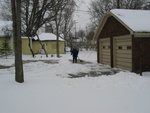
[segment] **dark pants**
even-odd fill
[[[73,56],[73,63],[77,63],[77,56]]]

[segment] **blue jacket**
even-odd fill
[[[73,55],[73,57],[77,57],[79,52],[78,50],[74,48],[74,49],[71,50],[71,55]]]

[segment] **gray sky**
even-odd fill
[[[85,29],[86,25],[90,22],[90,17],[87,11],[88,11],[88,7],[91,0],[77,0],[77,4],[78,6],[76,10],[74,15],[74,19],[76,22],[76,26],[77,30],[81,29]]]

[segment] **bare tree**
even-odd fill
[[[75,1],[73,0],[69,0],[68,3],[69,4],[65,7],[63,15],[63,19],[61,23],[61,27],[60,25],[61,29],[61,30],[64,35],[64,39],[67,40],[68,35],[73,26],[74,22],[73,21],[73,17],[72,19],[73,15],[73,14],[75,10]]]
[[[2,2],[1,0],[0,5],[1,6],[0,9],[1,10],[0,13],[1,17],[0,15],[0,19],[9,21],[12,20],[12,13],[11,8],[11,4],[10,0],[6,0]]]
[[[78,36],[80,39],[80,46],[81,52],[84,45],[85,45],[84,41],[85,35],[85,31],[83,30],[79,30],[78,32]]]
[[[59,37],[60,37],[64,39],[66,43],[69,39],[69,32],[70,34],[72,27],[73,29],[74,22],[72,16],[73,18],[73,14],[75,10],[75,0],[59,0],[57,7],[55,9],[56,16],[55,21],[50,22],[46,25],[47,27],[47,32],[51,32],[55,34]],[[59,49],[58,45],[59,46],[57,42],[57,56],[59,56],[59,52],[58,47]],[[63,36],[64,37],[61,37],[62,35],[59,34],[63,34]]]
[[[15,56],[15,80],[20,83],[23,83],[24,81],[23,67],[22,60],[22,51],[21,36],[21,0],[11,0],[12,15],[13,25],[13,36],[14,40]]]
[[[93,0],[95,1],[91,1],[89,9],[90,14],[89,12],[89,14],[91,15],[92,23],[96,26],[94,27],[98,26],[99,23],[104,14],[112,9],[116,8],[127,9],[150,9],[150,0]]]
[[[57,57],[59,57],[59,41],[60,33],[64,32],[65,36],[66,39],[66,35],[70,29],[70,27],[74,26],[72,24],[71,17],[74,10],[73,8],[74,6],[74,0],[58,0],[58,5],[59,6],[55,7],[55,22],[54,20],[56,31],[57,40],[56,45],[56,49]],[[71,24],[70,25],[70,26],[67,25]],[[70,9],[70,13],[69,11]]]
[[[91,42],[93,41],[94,31],[93,30],[89,30],[86,35],[87,43],[86,44],[86,48],[92,47],[96,46]]]
[[[92,23],[96,26],[98,26],[99,23],[104,14],[109,11],[115,7],[114,4],[114,0],[94,0],[96,1],[91,1],[90,5],[89,10],[90,13],[89,13],[91,16]]]
[[[58,7],[59,0],[23,0],[21,5],[22,5],[21,11],[22,9],[22,16],[21,14],[22,20],[22,35],[23,35],[27,36],[29,40],[29,44],[28,44],[33,57],[35,56],[35,55],[32,49],[31,44],[31,38],[37,35],[38,30],[44,25],[49,22],[52,21],[54,21],[55,17],[55,8]],[[9,2],[5,2],[5,6],[9,7]],[[41,44],[42,47],[42,44],[39,39],[39,43]],[[45,48],[43,48],[45,52],[46,54],[46,52]],[[8,17],[7,15],[6,17]],[[47,54],[46,55],[47,57]]]
[[[56,32],[57,39],[56,44],[56,49],[57,57],[59,57],[59,35],[60,25],[62,17],[62,15],[63,11],[66,6],[65,0],[61,0],[57,2],[59,3],[58,7],[55,7],[55,18]]]
[[[48,23],[52,26],[54,25],[56,30],[54,31],[56,31],[57,39],[58,39],[60,32],[65,34],[65,38],[68,33],[73,25],[73,22],[71,17],[73,13],[75,4],[74,0],[23,0],[22,3],[22,35],[24,35],[28,37],[29,41],[29,47],[33,57],[34,57],[35,54],[34,53],[31,46],[31,38],[37,35],[37,31],[42,27]],[[9,8],[9,3],[6,3]],[[57,53],[59,53],[59,50],[57,49]],[[41,45],[42,47],[42,44],[43,43],[39,42]],[[56,45],[59,46],[58,44]],[[45,52],[46,54],[46,49]],[[56,47],[58,48],[60,47]],[[55,24],[52,24],[53,23]]]
[[[55,19],[55,15],[54,8],[57,7],[57,2],[54,0],[24,0],[23,4],[22,5],[23,8],[21,9],[23,10],[22,17],[22,26],[24,26],[22,30],[25,36],[27,36],[29,40],[29,44],[30,50],[34,58],[34,53],[31,46],[30,38],[35,36],[38,35],[37,32],[39,29],[40,28],[45,24],[49,22],[54,20]],[[49,56],[47,54],[45,48],[43,48],[47,57]],[[38,40],[41,45],[42,46],[43,46],[41,42],[40,43],[40,39]]]
[[[120,3],[120,7],[124,9],[147,9],[145,7],[149,7],[148,10],[149,8],[150,10],[150,5],[147,4],[150,3],[150,0],[124,0],[119,2]]]
[[[117,4],[117,9],[121,8],[120,7],[120,0],[116,0]]]

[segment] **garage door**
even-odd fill
[[[110,38],[105,38],[107,39],[100,39],[99,42],[100,46],[99,44],[100,49],[99,47],[99,52],[100,54],[99,55],[100,63],[105,64],[111,65],[110,64]]]
[[[113,50],[114,56],[114,67],[115,67],[131,71],[132,69],[132,50],[131,37],[129,36],[125,36],[123,37],[115,37],[114,40],[114,52]]]

